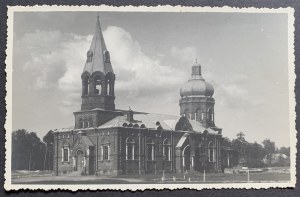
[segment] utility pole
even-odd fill
[[[45,171],[46,164],[47,154],[47,142],[45,148],[46,146],[46,150],[44,160],[44,166],[43,170]]]

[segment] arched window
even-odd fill
[[[147,142],[147,159],[152,161],[155,160],[155,148],[154,144],[155,145],[153,140],[152,139],[148,139]]]
[[[163,142],[163,156],[165,160],[170,161],[171,161],[171,145],[169,139],[165,139]]]
[[[201,120],[204,120],[205,115],[206,114],[202,112],[201,115]]]
[[[108,51],[105,51],[103,55],[104,55],[104,62],[109,63],[110,63],[110,55]]]
[[[62,150],[62,162],[69,162],[69,159],[70,151],[69,147],[63,147]]]
[[[135,158],[135,142],[132,138],[128,137],[126,140],[126,160],[134,160]]]
[[[107,144],[101,145],[101,158],[102,162],[104,160],[110,160],[110,145],[109,143]]]
[[[194,115],[194,120],[197,120],[197,112],[195,112]]]
[[[93,55],[93,53],[90,49],[87,53],[87,62],[86,60],[87,63],[92,61]]]
[[[88,118],[87,120],[84,121],[84,128],[89,128],[90,127]]]
[[[107,79],[107,85],[106,83],[107,88],[106,86],[107,90],[107,95],[111,95],[111,83],[110,85],[111,81],[110,79]]]
[[[197,109],[195,112],[195,120],[197,121],[201,120],[201,113],[200,109]]]
[[[80,126],[78,127],[83,128],[84,128],[84,122],[81,118],[79,121]]]
[[[100,75],[96,75],[94,78],[94,94],[99,95],[101,94],[101,87],[102,83],[101,80],[101,76]]]
[[[88,82],[89,78],[88,76],[85,76],[82,82],[83,84],[83,93],[82,91],[83,95],[88,95],[88,84],[89,86]]]
[[[211,108],[209,109],[208,110],[208,121],[212,123],[214,122],[214,116],[212,108]]]
[[[209,162],[215,162],[216,160],[216,150],[215,143],[211,141],[210,141],[208,145],[208,154]]]

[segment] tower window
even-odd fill
[[[79,122],[80,122],[80,128],[84,128],[84,122],[81,118]]]
[[[89,80],[88,76],[85,76],[82,82],[83,84],[83,95],[87,95],[88,93],[88,78]]]
[[[93,55],[93,53],[90,49],[87,53],[87,62],[86,60],[87,63],[92,61]]]
[[[101,84],[102,86],[101,79],[101,78],[98,74],[96,77],[95,75],[94,82],[94,94],[99,95],[101,94]]]
[[[90,124],[89,126],[89,120],[85,120],[87,121],[84,121],[84,128],[89,128]]]
[[[108,79],[107,82],[107,95],[111,95],[111,90],[110,79]]]
[[[109,63],[110,63],[110,55],[108,51],[105,51],[104,54],[104,62]]]
[[[204,113],[201,113],[201,120],[204,120]]]

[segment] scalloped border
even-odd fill
[[[294,12],[294,8],[289,7],[285,8],[257,8],[253,7],[247,8],[239,8],[226,6],[222,7],[211,7],[207,6],[203,7],[179,6],[160,6],[118,6],[120,7],[103,5],[99,6],[60,6],[54,5],[50,6],[46,5],[41,6],[36,5],[34,6],[8,6],[8,10],[7,14],[8,18],[7,23],[8,27],[7,30],[6,67],[5,71],[7,76],[6,89],[6,110],[7,110],[5,126],[6,133],[5,138],[6,142],[5,143],[5,180],[4,187],[6,191],[29,190],[42,190],[46,191],[53,190],[67,190],[71,191],[92,190],[115,190],[124,191],[128,190],[133,191],[142,191],[152,189],[160,190],[167,189],[171,190],[178,189],[193,189],[197,190],[208,189],[216,189],[235,188],[239,189],[284,188],[294,188],[296,183],[296,155],[297,151],[296,146],[297,143],[295,122],[296,118],[296,110],[295,83],[296,79],[295,68],[295,51],[294,47],[295,37],[294,33],[295,29],[294,25],[295,21]],[[12,120],[12,60],[13,38],[13,16],[14,12],[27,12],[60,11],[100,11],[151,12],[215,12],[248,13],[284,13],[288,14],[288,46],[289,98],[290,139],[291,155],[291,180],[287,182],[248,183],[223,183],[201,184],[115,184],[96,185],[94,184],[85,185],[81,184],[67,185],[61,185],[39,184],[35,185],[31,184],[11,184],[11,142]]]

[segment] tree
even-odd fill
[[[281,147],[278,151],[279,154],[284,154],[289,157],[290,157],[290,147]]]
[[[53,170],[53,162],[54,146],[54,133],[51,129],[43,138],[43,140],[46,146],[44,162],[44,170]]]
[[[246,160],[248,167],[262,167],[264,165],[262,161],[263,157],[265,156],[263,146],[259,144],[256,142],[252,143],[248,143],[246,147]]]
[[[236,137],[237,135],[237,140],[242,141],[240,142],[245,142],[245,137],[244,139],[245,135],[243,132],[241,132],[237,133]]]
[[[41,170],[43,166],[43,159],[45,151],[45,144],[41,142],[41,141],[36,134],[36,133],[25,131],[27,130],[21,129],[20,130],[14,131],[12,134],[12,170]]]
[[[245,149],[248,142],[244,139],[245,135],[243,132],[239,132],[236,136],[237,136],[237,139],[235,139],[232,141],[232,145],[234,152],[233,154],[234,164],[244,165],[246,161],[245,160],[246,156],[245,153]]]
[[[275,142],[270,141],[270,139],[266,139],[261,143],[263,144],[266,157],[267,163],[270,167],[271,166],[272,158],[272,156],[275,152],[276,151]]]

